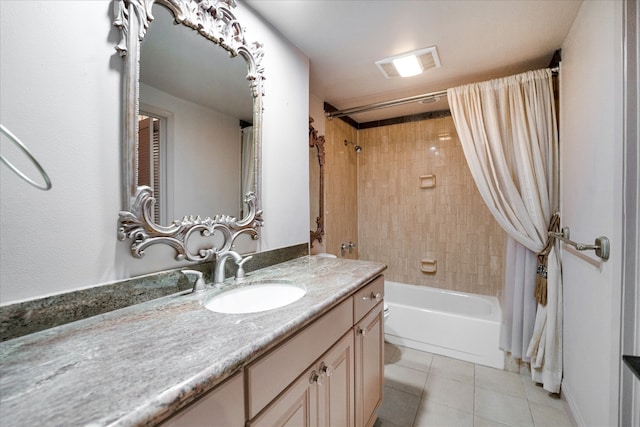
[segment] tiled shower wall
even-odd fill
[[[340,257],[357,259],[359,246],[358,237],[358,228],[357,159],[362,153],[355,153],[354,145],[344,145],[344,139],[355,143],[358,136],[356,129],[341,120],[325,120],[325,162],[324,169],[325,191],[325,250]],[[357,245],[349,254],[348,250],[342,256],[340,248],[341,244],[353,242]]]
[[[498,225],[483,202],[471,176],[451,117],[447,117],[358,130],[358,143],[364,148],[358,155],[358,207],[359,259],[385,262],[388,266],[385,276],[392,281],[495,296],[502,288],[504,250],[506,235]],[[328,174],[327,194],[331,193],[345,182]],[[420,188],[420,176],[435,175],[435,188]],[[421,271],[421,260],[435,261],[436,273],[427,273]]]

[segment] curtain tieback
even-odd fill
[[[546,306],[547,302],[547,269],[548,257],[554,242],[554,237],[547,237],[547,241],[542,251],[537,254],[537,261],[538,259],[535,291],[534,295],[537,302],[542,306]],[[549,224],[548,231],[553,232],[559,232],[560,218],[559,213],[555,212],[552,216]]]

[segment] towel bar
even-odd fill
[[[578,243],[569,239],[570,231],[569,227],[563,227],[561,233],[553,232],[548,232],[548,236],[556,238],[574,247],[579,251],[590,250],[595,250],[596,255],[605,261],[609,259],[610,247],[610,243],[608,238],[604,236],[601,236],[595,239],[595,243],[593,245]]]

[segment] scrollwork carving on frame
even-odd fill
[[[262,93],[262,82],[264,78],[264,69],[261,63],[264,55],[262,43],[257,42],[247,43],[244,36],[244,30],[230,9],[236,7],[235,0],[114,0],[114,25],[121,31],[121,38],[116,48],[122,57],[127,56],[130,44],[131,15],[132,11],[136,20],[137,36],[137,43],[142,41],[150,24],[154,18],[151,11],[153,4],[157,3],[165,6],[173,12],[176,23],[180,23],[197,31],[203,36],[228,51],[232,57],[239,55],[243,56],[249,64],[249,71],[247,75],[254,97]]]
[[[244,234],[248,235],[253,239],[258,239],[258,234],[256,229],[262,225],[262,212],[257,210],[255,204],[256,197],[254,193],[248,193],[245,202],[249,208],[249,214],[241,220],[227,215],[219,215],[203,219],[199,216],[186,216],[181,220],[177,220],[168,226],[162,226],[153,222],[153,206],[155,202],[152,189],[146,186],[138,187],[138,193],[131,211],[120,211],[120,226],[118,232],[118,239],[122,241],[128,238],[132,239],[131,250],[132,255],[137,258],[142,258],[147,247],[156,244],[165,244],[171,246],[176,252],[176,261],[186,260],[195,262],[215,259],[216,253],[231,249],[237,237]],[[212,236],[219,231],[223,238],[223,244],[218,248],[214,247],[199,250],[197,254],[191,253],[187,248],[190,237],[197,233],[203,236]]]

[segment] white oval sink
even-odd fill
[[[229,314],[237,314],[261,312],[285,306],[298,300],[306,294],[306,290],[289,282],[283,281],[260,281],[248,285],[223,292],[214,296],[204,304],[206,309],[215,312]]]

